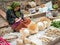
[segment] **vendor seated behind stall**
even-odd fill
[[[19,2],[13,2],[9,8],[6,13],[7,17],[7,20],[13,29],[14,31],[18,31],[22,28],[27,28],[28,24],[30,23],[30,19],[28,18],[24,18],[24,16],[20,9],[20,5]],[[21,18],[21,19],[20,20],[20,18]],[[18,20],[19,20],[19,21],[18,22]]]

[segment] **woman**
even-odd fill
[[[23,13],[21,12],[21,10],[20,10],[20,5],[19,2],[13,2],[8,10],[8,9],[6,14],[7,14],[7,20],[11,26],[14,29],[14,31],[19,31],[21,28],[27,28],[28,25],[30,23],[30,19],[24,18],[24,16]],[[21,20],[19,20],[21,16]],[[18,21],[19,20],[19,21]]]

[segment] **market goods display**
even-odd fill
[[[36,4],[33,0],[32,2],[28,2],[28,3],[32,8],[36,7]]]
[[[36,9],[35,8],[31,8],[30,10],[29,8],[29,13],[32,14],[36,13]]]
[[[18,38],[18,36],[17,35],[9,34],[5,34],[7,35],[3,36],[3,39],[7,40],[9,42],[13,41],[13,40]]]
[[[6,40],[1,37],[0,38],[0,45],[10,45]]]
[[[38,45],[42,45],[41,39],[40,41],[38,38],[32,36],[27,39],[30,39],[33,44]]]
[[[60,19],[55,19],[54,21],[53,19],[51,26],[53,26],[57,28],[60,28]]]
[[[23,40],[19,39],[18,38],[16,42],[18,43],[15,45],[24,45],[23,42]]]
[[[47,38],[43,37],[42,38],[38,38],[43,42],[47,42],[45,43],[50,42],[51,42],[51,40]]]
[[[48,29],[45,30],[40,32],[40,31],[39,32],[35,33],[32,35],[31,34],[29,36],[22,39],[23,40],[23,44],[24,44],[26,45],[29,44],[29,45],[46,45],[49,44],[52,41],[56,40],[60,36],[60,30],[58,28],[50,27]],[[24,37],[25,35],[23,36]],[[43,32],[44,32],[44,33]],[[27,34],[28,34],[28,33]],[[20,39],[20,38],[19,38]],[[19,42],[20,42],[20,41]],[[19,44],[20,44],[20,43]]]
[[[40,4],[41,9],[42,8],[45,7],[45,4]]]
[[[22,37],[22,39],[25,38],[30,35],[30,31],[26,28],[24,28],[20,30],[20,33]]]
[[[22,29],[20,29],[20,33],[21,35],[19,36],[19,39],[18,36],[15,35],[10,35],[5,38],[8,41],[10,42],[11,40],[16,39],[18,38],[18,40],[16,40],[17,45],[46,45],[46,44],[49,44],[51,41],[54,41],[56,38],[60,36],[60,30],[58,28],[52,27],[52,28],[49,28],[51,23],[51,20],[45,17],[42,17],[39,19],[39,21],[35,22],[31,21],[27,28],[22,28]],[[57,21],[57,20],[53,20],[53,21]],[[58,21],[60,21],[58,20]],[[24,22],[25,23],[25,22]],[[42,30],[42,31],[41,30]],[[46,36],[46,37],[45,37]]]
[[[33,22],[29,25],[28,29],[29,27],[29,30],[35,30],[35,29],[37,25],[36,26],[35,22]]]
[[[17,41],[17,45],[37,45],[29,39],[27,38],[23,39],[25,40],[18,39]]]
[[[45,17],[41,17],[38,22],[37,24],[39,28],[39,30],[43,30],[48,27],[50,26],[51,22],[51,20]]]
[[[24,44],[31,44],[31,40],[27,38],[24,39]]]
[[[51,37],[59,37],[60,35],[60,30],[58,29],[54,29],[56,28],[52,29],[48,29],[45,33],[46,36]]]
[[[44,30],[45,29],[45,25],[41,22],[39,22],[37,23],[39,30]]]
[[[33,34],[38,32],[38,28],[36,23],[35,22],[31,22],[28,27],[28,28],[30,32],[30,34]]]
[[[51,20],[46,17],[40,17],[39,21],[43,22],[44,21],[51,22],[49,21]]]

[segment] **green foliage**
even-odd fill
[[[58,5],[56,4],[54,4],[53,7],[53,9],[58,9]]]
[[[52,21],[51,27],[52,26],[53,26],[57,28],[60,28],[60,21]]]

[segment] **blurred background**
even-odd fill
[[[13,1],[19,1],[20,3],[21,4],[21,3],[25,6],[27,2],[31,1],[33,0],[0,0],[0,9],[4,10],[5,12],[7,8]],[[52,1],[53,4],[58,3],[59,7],[60,7],[59,3],[60,5],[60,0],[34,0],[35,2],[39,2],[36,4],[46,3],[50,1]],[[22,7],[23,6],[21,6],[21,7]]]

